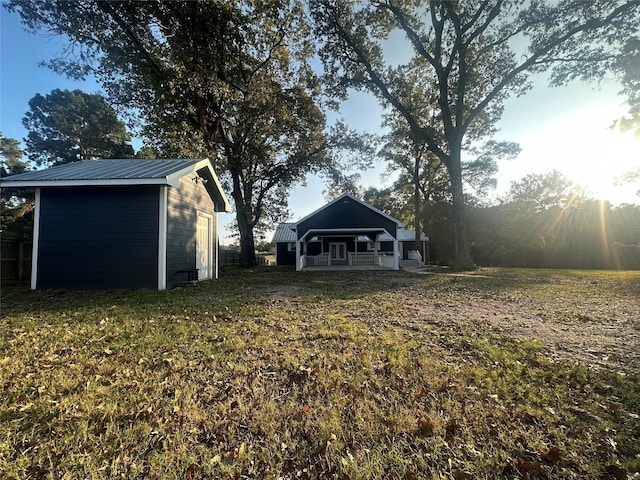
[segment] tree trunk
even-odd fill
[[[252,267],[256,265],[255,244],[254,240],[253,229],[249,221],[248,214],[243,196],[239,177],[236,172],[230,171],[234,187],[232,193],[236,209],[236,219],[240,236],[240,267]]]
[[[421,206],[420,189],[420,160],[421,156],[416,152],[414,163],[414,170],[413,174],[414,178],[414,210],[415,240],[415,244],[414,248],[423,255],[421,243],[420,239],[422,231],[421,226],[421,211],[420,204]]]
[[[456,151],[452,150],[449,164],[447,165],[451,184],[452,204],[453,242],[454,240],[453,259],[453,268],[456,270],[472,270],[477,268],[472,259],[470,253],[466,230],[465,200],[463,192],[462,173],[460,155],[461,148],[457,148]]]
[[[256,265],[255,245],[253,231],[248,222],[246,215],[240,215],[239,210],[237,213],[237,219],[240,235],[240,267],[251,267]]]

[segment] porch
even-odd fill
[[[393,267],[388,267],[376,265],[355,265],[351,266],[339,265],[325,266],[320,265],[318,266],[309,266],[305,267],[305,271],[367,271],[381,271],[394,270]]]
[[[395,269],[394,253],[364,252],[356,250],[352,252],[350,251],[346,252],[346,257],[337,257],[334,252],[327,252],[314,255],[304,254],[300,256],[300,264],[301,268],[310,267],[317,269],[320,267],[333,267],[330,269],[347,268],[354,270],[359,269],[365,270],[376,269]]]

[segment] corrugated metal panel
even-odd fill
[[[295,223],[282,223],[277,226],[273,236],[272,242],[276,243],[285,242],[296,242],[296,235],[295,231],[296,225]]]
[[[194,165],[201,160],[194,159],[98,159],[70,163],[38,171],[34,171],[3,178],[2,182],[23,181],[35,182],[42,181],[75,180],[115,180],[138,179],[157,179],[164,178],[187,167]]]

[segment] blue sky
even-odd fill
[[[626,171],[640,166],[640,140],[611,128],[612,123],[626,111],[622,100],[617,94],[619,87],[615,82],[605,82],[599,87],[582,83],[574,83],[565,87],[552,89],[546,86],[543,77],[539,77],[533,90],[523,97],[511,99],[507,102],[497,139],[520,142],[522,151],[516,160],[500,163],[497,196],[507,190],[511,181],[519,180],[528,173],[544,173],[556,169],[573,181],[584,186],[596,197],[609,200],[613,203],[640,203],[640,197],[636,196],[637,185],[614,186],[615,178]],[[87,92],[99,92],[99,86],[91,79],[85,82],[74,82],[37,65],[60,52],[64,43],[61,39],[29,34],[22,29],[18,16],[0,9],[0,129],[6,137],[22,139],[28,134],[22,125],[22,118],[28,109],[28,102],[36,93],[45,94],[56,88],[67,89],[79,88]],[[331,113],[330,118],[343,117],[350,127],[360,131],[379,132],[382,111],[375,99],[367,94],[354,92],[338,113]],[[317,177],[310,177],[305,187],[299,186],[292,191],[289,202],[293,220],[300,219],[324,204],[323,186]],[[363,186],[387,187],[392,183],[392,179],[384,175],[384,164],[378,164],[375,168],[361,173]],[[223,229],[232,221],[232,215],[228,215],[220,220]],[[230,237],[225,236],[222,243],[231,243]]]

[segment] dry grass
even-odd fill
[[[215,282],[168,292],[34,292],[14,287],[3,287],[0,329],[0,476],[4,478],[459,478],[623,478],[640,470],[640,383],[635,363],[622,360],[610,368],[603,362],[598,369],[521,331],[510,332],[503,317],[520,322],[534,316],[565,327],[569,321],[596,324],[601,320],[617,323],[626,332],[639,332],[640,273],[624,273],[493,270],[480,272],[487,276],[456,277],[374,272],[340,273],[331,272],[299,273],[267,268],[252,272],[234,271]]]

